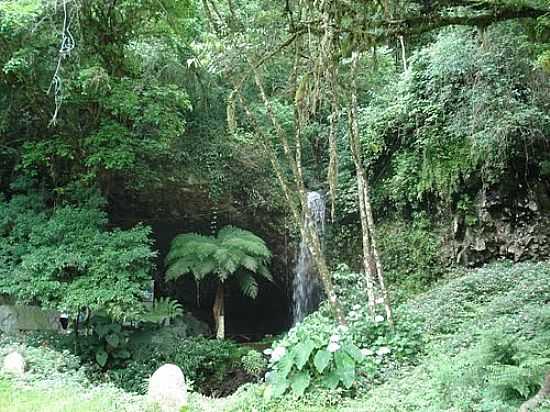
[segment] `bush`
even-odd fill
[[[81,383],[86,383],[86,378],[85,371],[81,366],[80,359],[66,350],[58,351],[44,344],[40,346],[31,346],[23,339],[16,337],[0,336],[0,361],[12,351],[16,351],[22,354],[25,360],[28,373],[25,377],[32,381],[57,381],[69,379]]]
[[[47,208],[47,198],[30,190],[28,194],[16,194],[8,201],[0,199],[0,293],[11,296],[19,303],[37,304],[73,314],[86,307],[94,311],[105,311],[110,317],[119,319],[140,311],[143,307],[143,294],[151,283],[152,260],[156,254],[151,248],[150,227],[140,226],[127,230],[107,230],[107,215],[102,209],[105,201],[95,193],[87,193],[76,200],[60,201],[55,209]]]
[[[143,338],[131,341],[129,345],[133,358],[124,368],[114,369],[107,372],[109,379],[118,386],[128,391],[142,393],[145,389],[147,380],[154,372],[159,367],[166,363],[175,364],[181,368],[187,381],[191,383],[195,389],[204,394],[218,396],[225,395],[233,392],[238,385],[250,379],[242,369],[241,357],[248,351],[236,343],[226,340],[216,340],[203,337],[188,337],[169,341],[165,340],[162,345],[157,346],[154,342],[147,343]]]
[[[531,263],[511,264],[504,262],[473,271],[468,271],[437,289],[419,296],[413,301],[399,307],[398,312],[405,312],[426,319],[419,325],[419,330],[425,337],[425,355],[414,369],[402,369],[383,384],[364,394],[364,411],[388,412],[398,410],[405,412],[446,410],[480,412],[497,411],[517,411],[519,405],[540,388],[542,377],[550,368],[550,311],[546,304],[550,298],[550,263]]]
[[[258,379],[267,371],[267,367],[268,363],[263,354],[255,350],[251,350],[241,358],[241,361],[244,371],[250,375]]]

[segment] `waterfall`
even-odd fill
[[[301,239],[298,252],[298,256],[296,265],[294,269],[293,290],[293,324],[300,322],[310,313],[317,309],[320,301],[321,291],[317,272],[315,268],[315,264],[310,253],[305,239]],[[306,224],[310,225],[314,225],[321,239],[324,233],[325,225],[325,210],[326,206],[324,197],[321,193],[313,191],[307,193],[307,203],[310,215],[306,217]]]

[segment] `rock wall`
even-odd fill
[[[59,321],[59,312],[51,310],[44,310],[38,307],[32,306],[3,304],[5,305],[0,305],[0,332],[7,334],[13,334],[20,331],[39,330],[61,331],[63,330]]]
[[[478,196],[475,203],[475,211],[473,215],[461,214],[455,215],[452,231],[451,254],[455,262],[468,266],[478,266],[489,261],[501,258],[515,261],[532,260],[542,260],[550,258],[550,200],[549,185],[540,183],[530,187],[509,188],[505,190],[501,188],[484,190]]]

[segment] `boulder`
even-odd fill
[[[16,352],[12,352],[4,358],[2,370],[7,373],[11,374],[15,376],[23,376],[25,369],[25,361],[23,357],[20,353]]]
[[[173,364],[165,364],[155,371],[149,381],[148,391],[147,396],[150,403],[156,405],[161,412],[181,412],[187,405],[187,390],[183,373],[179,367]]]

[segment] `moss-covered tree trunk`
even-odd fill
[[[376,242],[375,231],[375,226],[370,198],[368,181],[365,168],[363,162],[359,132],[358,121],[357,81],[356,83],[357,66],[359,57],[357,52],[353,52],[352,67],[351,107],[349,113],[349,120],[350,124],[349,137],[350,147],[355,167],[358,193],[358,199],[362,232],[363,254],[363,259],[366,278],[366,284],[369,312],[374,318],[375,312],[375,305],[377,301],[374,290],[375,278],[377,279],[387,320],[391,324],[393,324],[393,317],[388,293],[386,289],[382,265]]]

